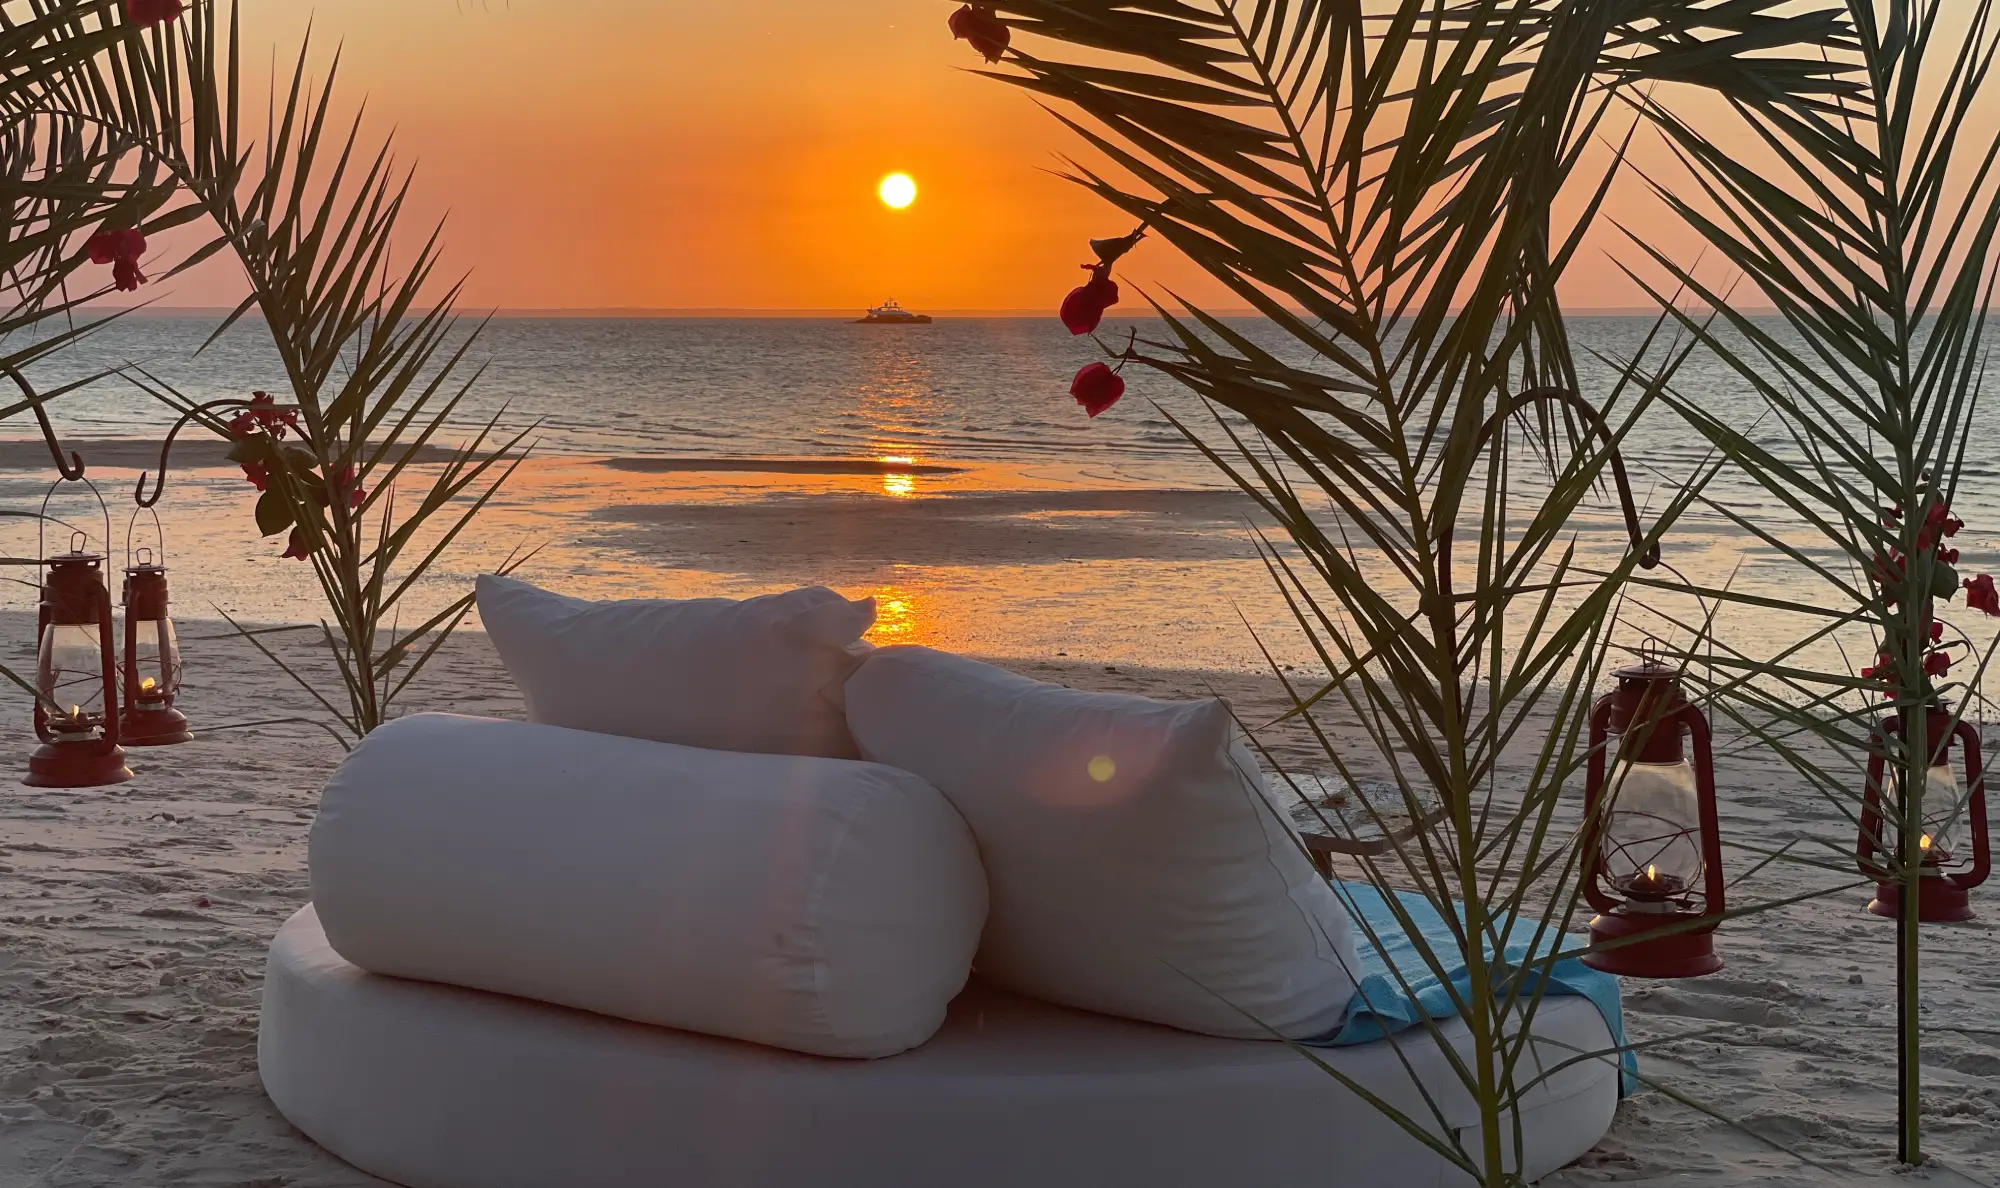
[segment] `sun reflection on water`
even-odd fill
[[[880,645],[928,643],[934,638],[936,625],[930,620],[927,607],[921,606],[915,593],[900,586],[883,586],[870,592],[876,603],[876,620],[867,635],[869,641]]]
[[[894,498],[910,498],[916,495],[916,476],[912,474],[891,472],[881,475],[882,494]],[[876,458],[878,462],[890,465],[910,466],[916,462],[914,456],[895,454],[878,454]]]

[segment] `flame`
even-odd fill
[[[1921,835],[1919,845],[1921,850],[1929,850],[1932,845],[1932,837],[1927,833]]]
[[[149,692],[156,688],[156,682],[155,678],[149,676],[141,680],[139,688],[143,692]]]
[[[1650,881],[1657,881],[1656,865],[1649,864],[1646,870],[1646,878]]]
[[[73,704],[69,713],[69,717],[73,719],[80,719],[82,716],[82,711],[80,705]]]

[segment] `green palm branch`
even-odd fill
[[[1755,438],[1693,397],[1671,392],[1666,398],[1739,469],[1783,502],[1818,538],[1810,544],[1721,508],[1740,529],[1789,560],[1820,593],[1801,600],[1825,606],[1801,645],[1841,636],[1879,660],[1867,676],[1806,662],[1735,659],[1727,681],[1731,712],[1858,827],[1862,770],[1871,751],[1884,751],[1900,777],[1887,781],[1886,878],[1902,883],[1898,949],[1900,1158],[1920,1163],[1919,886],[1925,867],[1917,846],[1926,814],[1953,807],[1923,804],[1927,749],[1882,733],[1873,704],[1891,708],[1905,722],[1956,699],[1955,718],[1974,705],[1991,645],[1970,648],[1952,676],[1926,671],[1934,600],[1949,600],[1961,585],[1926,511],[1949,506],[1958,493],[1988,360],[1995,232],[2000,228],[1999,137],[1978,134],[1978,114],[1995,106],[1992,70],[2000,44],[1991,0],[1855,0],[1847,6],[1855,37],[1829,54],[1850,67],[1857,86],[1830,108],[1796,109],[1737,95],[1728,110],[1764,152],[1756,158],[1720,150],[1716,128],[1650,97],[1637,102],[1668,137],[1693,184],[1683,192],[1657,186],[1671,207],[1776,310],[1762,318],[1641,240],[1646,257],[1720,315],[1713,324],[1674,312],[1701,343],[1761,397],[1779,439]]]
[[[1597,503],[1627,429],[1670,383],[1683,352],[1650,338],[1659,366],[1586,394],[1555,294],[1620,165],[1587,169],[1585,155],[1647,86],[1682,83],[1801,116],[1838,110],[1857,84],[1816,47],[1853,43],[1843,13],[1825,4],[1399,0],[1000,0],[988,6],[1024,38],[992,75],[1036,94],[1089,150],[1067,174],[1199,266],[1283,334],[1279,347],[1168,293],[1153,300],[1164,332],[1104,344],[1118,364],[1152,368],[1199,396],[1211,415],[1173,423],[1283,530],[1264,559],[1331,680],[1293,691],[1294,716],[1317,734],[1331,768],[1349,784],[1384,774],[1401,798],[1400,812],[1362,797],[1328,829],[1382,840],[1349,848],[1370,883],[1419,891],[1458,930],[1451,952],[1417,943],[1432,974],[1463,967],[1470,987],[1454,1002],[1472,1037],[1461,1054],[1428,1025],[1481,1114],[1470,1137],[1382,1105],[1390,1119],[1484,1185],[1510,1183],[1523,1161],[1512,1113],[1540,1058],[1526,1036],[1560,937],[1576,922],[1582,866],[1564,793],[1587,757],[1580,727],[1605,660],[1620,588],[1700,490],[1696,475],[1606,572],[1585,572],[1569,524]],[[1328,705],[1346,709],[1363,737],[1335,739],[1322,719]],[[1560,223],[1551,212],[1571,192],[1585,199]],[[1503,955],[1528,944],[1527,968]]]
[[[161,230],[189,217],[185,201],[177,201],[174,181],[139,151],[126,128],[145,119],[130,93],[117,88],[115,80],[153,35],[122,20],[119,0],[41,0],[25,3],[0,3],[0,368],[21,397],[0,405],[0,420],[29,411],[46,423],[45,403],[60,393],[38,393],[25,377],[29,368],[110,320],[84,307],[111,292],[110,272],[89,263],[83,244],[89,235],[106,226]]]
[[[149,56],[122,80],[152,117],[140,129],[144,151],[196,199],[197,212],[217,233],[196,258],[226,250],[242,267],[250,292],[212,333],[202,349],[254,312],[276,346],[290,399],[259,418],[238,419],[241,409],[199,404],[142,370],[131,381],[208,430],[237,440],[231,458],[260,472],[267,486],[255,509],[260,532],[285,538],[314,567],[330,618],[321,627],[344,683],[345,704],[337,704],[294,676],[356,738],[385,721],[396,698],[472,608],[469,593],[404,632],[394,628],[411,595],[524,460],[533,428],[503,429],[503,413],[470,428],[457,445],[444,442],[479,370],[467,363],[483,323],[464,324],[454,310],[463,282],[438,280],[441,227],[409,232],[402,221],[411,178],[394,161],[391,144],[366,145],[360,114],[336,121],[337,55],[316,85],[309,42],[266,102],[245,97],[239,59],[241,18],[233,6],[189,10],[176,53]]]

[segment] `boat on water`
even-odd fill
[[[890,324],[919,325],[930,324],[933,319],[928,315],[907,311],[896,301],[891,299],[878,306],[869,308],[864,317],[854,320],[852,324]]]

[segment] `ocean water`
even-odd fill
[[[831,319],[498,319],[487,325],[470,357],[483,368],[458,420],[534,429],[534,460],[410,599],[412,622],[520,545],[544,549],[524,575],[586,596],[744,594],[815,581],[879,599],[878,640],[926,642],[1012,657],[1060,655],[1119,663],[1245,669],[1264,664],[1254,631],[1290,661],[1313,665],[1245,530],[1247,507],[1151,403],[1200,419],[1200,406],[1168,381],[1133,368],[1127,400],[1093,421],[1066,396],[1069,375],[1098,354],[1051,319],[944,319],[928,327],[857,326]],[[252,491],[231,471],[180,472],[160,510],[182,616],[207,617],[214,607],[264,621],[317,618],[311,577],[249,526]],[[259,326],[247,321],[197,355],[214,318],[142,316],[121,320],[32,373],[42,387],[136,364],[197,400],[286,388],[282,367]],[[1666,545],[1666,560],[1695,579],[1807,603],[1835,599],[1709,508],[1686,517]],[[66,439],[158,438],[171,418],[164,408],[115,375],[61,398],[53,412]],[[1990,569],[2000,528],[2000,405],[1981,409],[1959,502],[1967,566]],[[1702,465],[1707,448],[1663,409],[1632,431],[1625,450],[1641,500],[1657,507]],[[1680,373],[1678,390],[1762,440],[1784,448],[1783,428],[1763,417],[1758,398],[1718,364],[1696,357]],[[1781,501],[1726,470],[1706,490],[1714,501],[1812,547],[1813,537]],[[919,468],[906,474],[659,468],[659,459],[892,460]],[[1778,613],[1729,610],[1716,627],[1731,646],[1772,655],[1812,625]],[[1571,331],[1586,358],[1629,358],[1652,325],[1647,318],[1578,318]],[[1610,558],[1623,542],[1609,501],[1573,524],[1586,557]],[[99,466],[120,549],[130,514],[130,471]],[[1634,599],[1630,632],[1678,633],[1702,608],[1665,606],[1649,618]],[[0,478],[8,508],[36,498],[51,475],[16,470]],[[1244,332],[1281,346],[1271,327],[1246,319]],[[1610,371],[1594,363],[1584,382],[1601,394]],[[1808,655],[1837,666],[1837,649],[1822,643]],[[13,526],[14,556],[33,548]],[[0,435],[32,436],[24,418]],[[1867,640],[1846,639],[1860,664]]]

